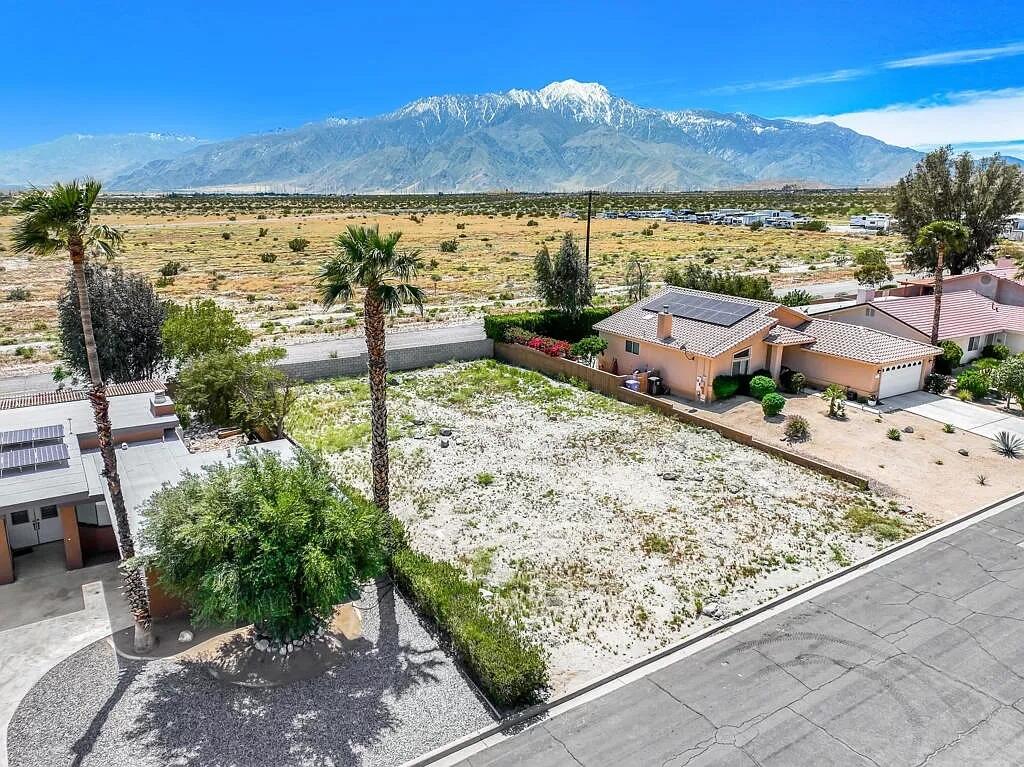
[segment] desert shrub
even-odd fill
[[[456,252],[458,247],[458,243],[456,239],[442,240],[439,246],[439,250],[444,253],[451,253]]]
[[[949,339],[941,342],[939,345],[943,352],[935,361],[935,370],[940,373],[945,374],[950,374],[954,369],[960,365],[963,355],[963,350],[959,345]]]
[[[277,259],[277,255],[273,253],[267,252],[260,255],[260,261],[264,263],[274,263]]]
[[[956,386],[958,391],[963,390],[970,392],[973,398],[977,399],[985,396],[989,390],[990,386],[990,377],[988,373],[980,369],[974,368],[969,368],[958,375],[956,379]]]
[[[887,430],[887,438],[893,441],[900,441],[902,434],[899,429],[895,427],[892,427]]]
[[[530,219],[526,222],[526,226],[530,227],[534,227],[538,226],[538,222],[536,220]]]
[[[800,394],[806,386],[807,380],[805,375],[799,371],[789,370],[780,375],[780,380],[785,390],[794,394]]]
[[[766,376],[757,375],[752,377],[749,383],[750,396],[760,401],[768,394],[776,392],[777,388],[773,379]]]
[[[719,375],[713,380],[712,387],[713,392],[716,399],[727,399],[737,394],[740,387],[740,383],[735,376],[728,375]]]
[[[856,534],[867,533],[883,541],[893,541],[903,539],[912,532],[908,524],[899,518],[887,516],[872,509],[860,506],[853,506],[845,512],[844,517],[850,531]]]
[[[942,374],[933,372],[926,376],[924,384],[924,390],[931,393],[942,394],[948,389],[951,381],[950,377]]]
[[[775,392],[769,392],[763,397],[761,401],[763,413],[767,417],[772,417],[781,413],[785,406],[786,402],[785,398],[781,395]]]
[[[508,343],[525,345],[536,336],[535,334],[520,327],[510,327],[505,331],[504,341]]]
[[[240,353],[234,350],[211,352],[188,360],[178,372],[175,398],[178,404],[188,408],[204,422],[219,426],[238,425],[242,420],[239,416],[239,408],[250,381],[272,380],[275,370],[273,363],[284,357],[284,350],[276,347],[267,347],[256,352]]]
[[[602,308],[587,307],[577,317],[554,310],[488,315],[484,320],[486,336],[496,341],[503,341],[506,330],[510,327],[518,327],[531,332],[536,335],[545,335],[565,340],[573,343],[587,336],[594,335],[593,325],[617,312],[622,307]]]
[[[266,227],[259,227],[257,237],[260,238],[265,237],[269,233],[269,229]]]
[[[229,232],[223,232],[221,236],[225,240],[230,240],[232,236],[233,235]]]
[[[954,394],[957,399],[964,402],[969,402],[974,400],[974,396],[969,390],[963,389],[961,390],[956,390]]]
[[[784,433],[787,438],[793,441],[804,441],[810,438],[810,428],[807,419],[799,415],[794,415],[787,418],[784,428]]]
[[[447,562],[438,561],[407,548],[401,548],[392,558],[392,568],[395,581],[421,612],[436,624],[476,682],[494,703],[503,707],[529,705],[543,698],[549,685],[546,657],[542,649],[528,639],[508,621],[490,607],[480,594],[480,583],[465,578],[460,569]]]
[[[15,287],[8,291],[5,299],[10,302],[26,301],[31,299],[31,291],[24,287]]]
[[[1005,457],[1013,459],[1019,459],[1024,453],[1024,438],[1006,431],[1001,431],[996,436],[992,449],[996,452]]]
[[[805,223],[797,224],[796,228],[800,230],[820,232],[825,232],[829,230],[826,222],[822,220],[812,220]]]
[[[309,240],[301,237],[297,237],[288,241],[288,247],[294,252],[303,252],[311,242]]]
[[[986,345],[982,350],[982,357],[1001,361],[1005,360],[1010,356],[1011,352],[1010,348],[1004,344],[996,344],[992,345]]]
[[[164,265],[159,268],[158,273],[164,277],[173,277],[179,275],[184,269],[184,265],[179,261],[173,260],[171,261],[167,261]]]

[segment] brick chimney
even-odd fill
[[[657,335],[659,339],[666,340],[672,338],[672,329],[673,315],[669,312],[668,305],[664,305],[661,311],[658,315]]]

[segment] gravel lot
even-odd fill
[[[265,691],[222,685],[196,669],[169,659],[144,663],[118,662],[106,641],[96,643],[52,669],[23,700],[11,723],[8,741],[10,767],[96,767],[186,765],[209,767],[280,767],[291,765],[326,767],[395,765],[493,722],[488,709],[434,639],[424,630],[403,598],[389,587],[369,588],[363,595],[365,648],[317,679]]]

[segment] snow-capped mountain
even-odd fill
[[[203,141],[193,137],[154,133],[129,133],[106,135],[71,134],[51,141],[13,150],[0,151],[0,188],[47,184],[76,177],[91,176],[105,180],[130,171],[152,160],[171,158],[201,145]]]
[[[327,192],[408,192],[513,190],[552,191],[590,188],[614,190],[705,189],[798,183],[844,186],[886,184],[904,174],[921,155],[831,124],[814,124],[697,110],[669,111],[642,107],[613,95],[601,84],[565,80],[534,90],[515,89],[501,93],[436,96],[420,99],[390,113],[370,118],[333,118],[288,130],[196,146],[176,156],[165,156],[112,176],[108,188],[128,191],[193,190],[273,190]]]

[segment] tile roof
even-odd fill
[[[794,345],[811,343],[815,341],[814,337],[796,329],[785,326],[779,325],[770,330],[764,339],[766,343],[778,345]]]
[[[822,354],[875,364],[887,364],[915,358],[935,356],[941,353],[940,349],[927,344],[893,335],[870,328],[837,321],[815,318],[796,327],[799,332],[812,337],[814,341],[806,350]]]
[[[965,290],[943,293],[939,329],[939,339],[945,339],[974,336],[1007,331],[1024,333],[1024,307],[998,304],[974,291]],[[934,295],[894,299],[871,303],[878,309],[897,318],[926,335],[930,335],[934,310]]]
[[[710,293],[671,286],[662,290],[595,324],[595,329],[687,351],[704,356],[715,357],[749,338],[774,326],[779,321],[772,314],[781,304]],[[725,301],[755,307],[754,312],[729,328],[702,321],[673,317],[671,339],[660,339],[657,334],[657,312],[642,308],[661,297],[670,294],[709,296]]]
[[[64,389],[0,398],[0,410],[83,401],[87,401],[87,391],[83,389],[74,389],[66,388]],[[138,381],[108,385],[107,390],[108,397],[112,397],[155,392],[166,388],[163,383],[153,380]]]

